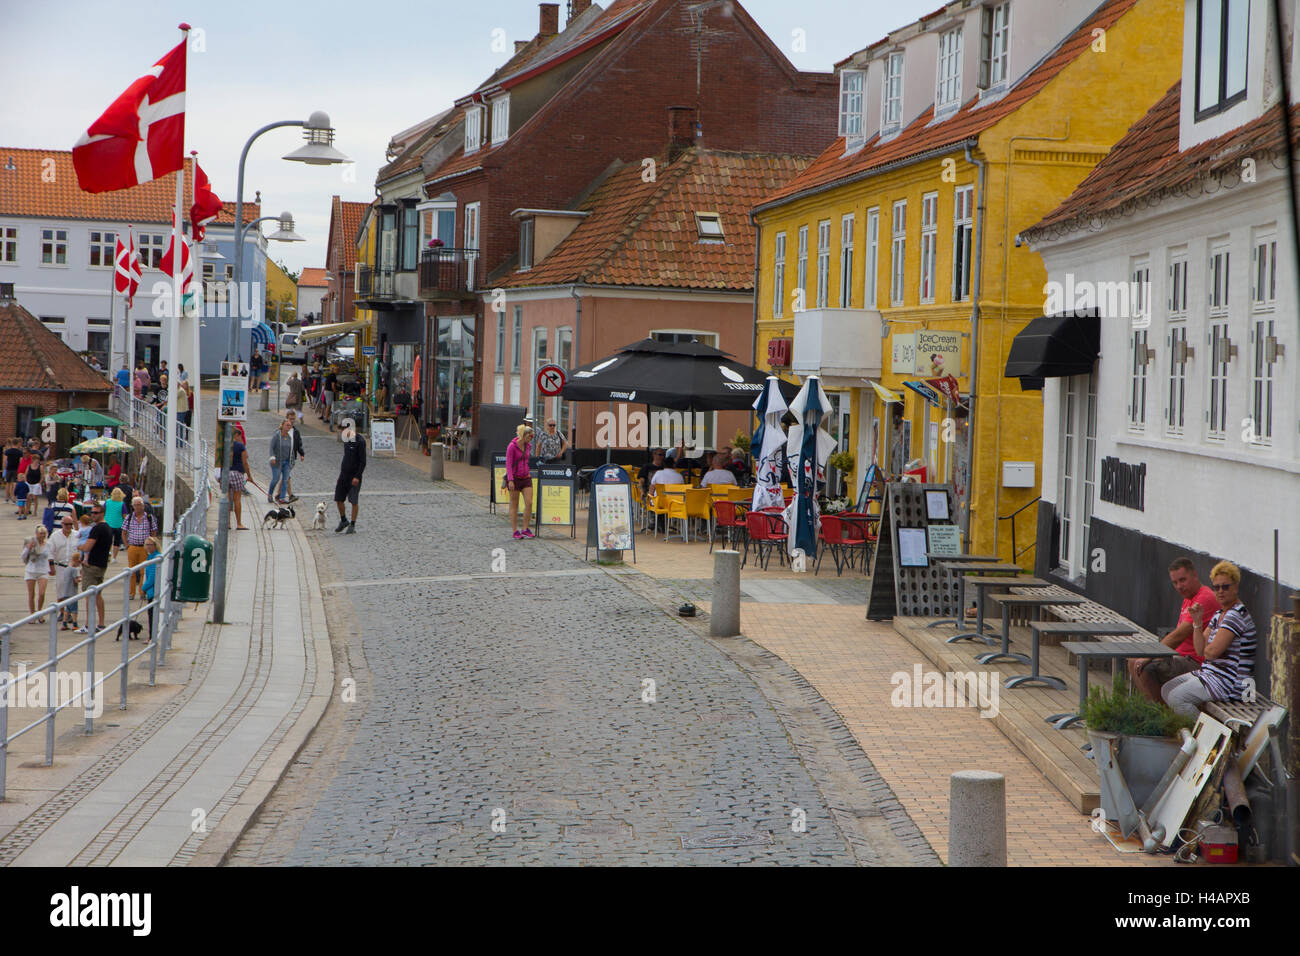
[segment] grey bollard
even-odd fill
[[[710,628],[710,636],[721,637],[740,635],[740,553],[733,550],[715,551]]]
[[[445,445],[441,443],[431,443],[429,447],[430,451],[430,480],[436,481],[444,479]]]
[[[1005,778],[1001,773],[973,770],[954,773],[950,777],[949,854],[948,865],[954,867],[1005,867],[1007,862]]]
[[[270,389],[260,389],[260,411],[269,411],[270,407],[269,403],[270,397]]]

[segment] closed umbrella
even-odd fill
[[[768,376],[765,390],[754,404],[760,422],[752,437],[751,450],[756,452],[756,482],[752,504],[754,510],[784,506],[784,501],[780,488],[781,452],[787,438],[779,425],[788,408],[785,398],[781,393],[780,380],[775,376]]]
[[[824,485],[826,463],[835,445],[834,439],[820,426],[830,404],[817,376],[809,376],[790,406],[790,411],[799,420],[789,428],[787,451],[795,476],[797,494],[787,510],[786,518],[789,529],[789,553],[794,555],[800,552],[809,557],[816,557],[819,513],[817,502],[817,490]]]

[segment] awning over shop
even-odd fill
[[[1043,379],[1050,377],[1065,377],[1090,373],[1100,353],[1100,322],[1097,310],[1052,316],[1041,316],[1033,320],[1016,336],[1011,345],[1004,376],[1020,378],[1023,390],[1041,389]]]
[[[311,326],[303,329],[298,333],[301,341],[312,341],[318,339],[340,336],[364,328],[369,324],[367,320],[356,320],[348,322]]]
[[[874,381],[867,380],[878,396],[886,404],[896,403],[903,404],[903,397],[899,394],[889,389]]]
[[[943,403],[943,398],[937,390],[925,381],[905,381],[904,386],[915,392],[923,398],[931,407],[940,407]]]

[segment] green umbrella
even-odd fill
[[[99,411],[82,408],[78,408],[61,412],[51,416],[43,417],[41,421],[48,421],[58,424],[64,424],[89,427],[108,427],[119,428],[124,427],[124,423]]]
[[[83,442],[69,449],[69,454],[94,454],[130,451],[132,447],[129,443],[113,438],[98,437]]]

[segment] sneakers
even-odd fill
[[[517,540],[523,538],[523,534],[518,530],[513,531],[513,538]]]
[[[355,522],[351,521],[352,522],[348,522],[348,526],[345,533],[350,534],[356,533],[356,529]]]
[[[335,530],[336,534],[342,532],[349,527],[350,523],[345,517],[341,517],[338,525]]]
[[[275,502],[272,495],[268,493],[267,498],[267,503],[270,504],[275,503]]]
[[[534,538],[535,536],[531,529],[525,528],[521,530],[521,537],[526,538]]]

